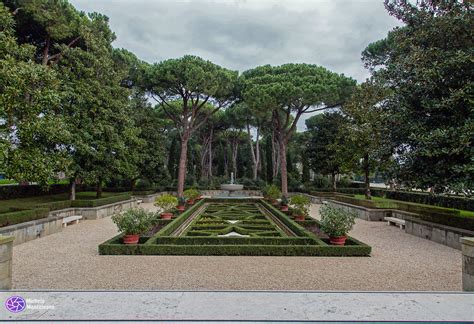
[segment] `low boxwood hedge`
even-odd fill
[[[66,200],[64,201],[58,201],[45,203],[39,204],[36,205],[37,208],[48,208],[50,211],[64,209],[72,207],[70,206],[72,205],[70,200]]]
[[[0,214],[0,227],[8,226],[35,220],[44,218],[48,216],[49,210],[48,208],[37,208],[35,209],[20,210],[7,213]]]
[[[255,245],[257,244],[248,245],[152,245],[141,244],[133,246],[118,244],[103,244],[99,246],[99,253],[102,255],[183,255],[230,256],[332,256],[369,256],[371,251],[370,246],[356,245],[341,246],[324,245],[309,245],[305,246],[295,245]]]
[[[259,203],[295,233],[298,236],[282,236],[276,231],[266,231],[254,233],[252,237],[220,237],[206,231],[189,231],[184,235],[173,237],[169,236],[181,225],[205,202],[215,202],[207,199],[201,201],[180,215],[151,238],[143,238],[138,245],[123,245],[121,235],[115,237],[99,246],[99,253],[110,255],[221,255],[274,256],[370,256],[371,247],[352,238],[348,239],[346,246],[337,246],[329,245],[314,234],[292,220],[286,215],[268,203],[260,200],[233,200],[237,203]],[[218,203],[225,203],[219,199]],[[216,226],[211,226],[213,230]]]
[[[131,199],[131,195],[132,194],[128,193],[126,194],[122,194],[108,197],[104,198],[87,200],[83,199],[79,199],[77,200],[71,201],[71,206],[74,207],[82,208],[93,207],[97,207],[114,203]]]

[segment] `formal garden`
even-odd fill
[[[429,2],[417,4],[386,0],[387,12],[400,21],[401,26],[389,31],[386,37],[368,44],[362,53],[362,62],[371,75],[363,82],[316,64],[298,63],[259,66],[243,71],[234,71],[193,54],[152,63],[142,60],[129,50],[114,47],[115,36],[105,15],[80,11],[67,1],[51,7],[47,1],[6,1],[0,3],[0,187],[0,235],[15,237],[12,244],[24,256],[55,236],[78,233],[92,236],[86,257],[142,262],[140,256],[253,256],[278,257],[337,257],[369,269],[383,257],[400,258],[395,242],[413,242],[401,264],[410,269],[408,256],[433,250],[434,255],[460,259],[461,237],[474,237],[474,170],[472,86],[472,67],[473,32],[472,5],[467,2]],[[390,272],[388,262],[382,259],[379,270]],[[387,252],[382,231],[393,249]],[[453,278],[448,288],[460,288]],[[102,288],[86,282],[87,287]],[[88,265],[79,260],[73,264]]]

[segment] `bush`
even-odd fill
[[[154,205],[160,208],[165,212],[170,212],[175,208],[178,203],[178,199],[174,196],[169,194],[164,194],[156,198]]]
[[[192,189],[188,189],[183,192],[184,196],[185,197],[190,200],[194,200],[198,198],[200,195],[200,194],[199,190],[191,188]]]
[[[0,227],[2,227],[21,223],[35,220],[44,218],[48,216],[49,210],[48,208],[35,208],[37,209],[22,210],[6,213],[0,214]]]
[[[264,197],[268,199],[275,200],[281,197],[281,192],[279,188],[276,185],[272,184],[273,185],[268,185],[263,189],[263,193]]]
[[[77,200],[71,201],[71,206],[80,208],[97,207],[122,201],[128,200],[131,199],[131,194],[120,194],[122,195],[117,195],[109,197],[97,199],[89,200]]]
[[[69,191],[69,185],[65,184],[56,184],[45,187],[38,185],[12,185],[0,186],[0,200],[4,200],[11,199],[32,197],[39,196],[51,195],[65,193]]]
[[[316,175],[313,181],[313,184],[315,188],[329,188],[330,186],[330,181],[328,178],[328,177],[319,174],[317,175]]]
[[[474,211],[474,199],[465,197],[456,197],[444,195],[433,195],[426,193],[411,192],[399,191],[394,191],[375,189],[371,189],[374,195],[391,199],[411,202],[439,206],[449,208],[453,208],[457,209],[464,210]]]
[[[323,205],[320,209],[321,220],[320,225],[321,230],[331,237],[335,237],[346,236],[347,234],[352,228],[355,223],[356,214],[353,212],[346,211],[341,208],[331,206],[327,205]]]
[[[68,200],[64,200],[66,201],[58,201],[45,203],[37,204],[36,207],[39,208],[47,208],[51,211],[63,209],[70,208],[72,204],[72,201]]]
[[[310,198],[304,195],[295,195],[290,198],[290,204],[293,210],[293,215],[296,216],[305,216],[305,217],[309,216],[309,212],[310,206],[311,203]]]
[[[120,232],[124,233],[126,235],[137,235],[142,234],[147,231],[150,227],[155,217],[154,213],[149,212],[141,208],[131,208],[120,214],[117,214],[112,217],[113,222],[116,224]]]

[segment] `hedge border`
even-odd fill
[[[109,197],[91,200],[83,200],[83,199],[71,201],[71,207],[84,208],[89,208],[98,207],[122,201],[130,200],[132,195],[128,193],[129,194],[123,194]]]
[[[232,238],[191,236],[173,237],[168,236],[176,229],[198,208],[206,202],[226,202],[221,199],[203,199],[187,210],[153,236],[149,238],[143,238],[144,243],[136,245],[127,245],[121,244],[122,235],[118,235],[99,245],[99,254],[104,255],[204,255],[213,256],[217,255],[238,256],[242,255],[249,256],[370,256],[371,247],[351,237],[347,240],[353,245],[339,246],[329,245],[320,239],[313,233],[309,231],[269,204],[259,199],[251,199],[252,202],[259,202],[299,236],[295,237],[256,237]],[[240,199],[233,201],[244,202]]]
[[[40,219],[47,217],[50,210],[47,208],[36,208],[34,209],[21,210],[7,213],[0,214],[0,227],[10,226],[22,223]]]

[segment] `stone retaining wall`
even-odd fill
[[[368,221],[383,221],[385,217],[389,217],[392,213],[392,209],[371,209],[338,201],[327,199],[321,199],[328,202],[328,204],[334,206],[339,207],[345,210],[355,212],[357,215],[357,217]]]
[[[474,237],[474,232],[472,231],[461,229],[430,222],[425,221],[414,217],[405,216],[405,232],[409,234],[413,235],[439,243],[456,249],[461,250],[461,245],[460,241],[461,237]]]
[[[0,290],[8,290],[12,288],[12,266],[13,246],[13,242],[14,238],[7,236],[0,236]]]
[[[464,291],[474,291],[474,237],[464,237],[466,238],[461,238],[462,250],[463,257],[462,264],[462,282]]]
[[[90,208],[69,208],[50,212],[48,217],[41,219],[13,225],[0,228],[0,235],[13,236],[14,240],[13,244],[16,245],[62,231],[63,225],[63,218],[75,215],[83,216],[83,219],[98,219],[111,216],[122,211],[137,206],[136,198],[128,200],[102,206]]]

